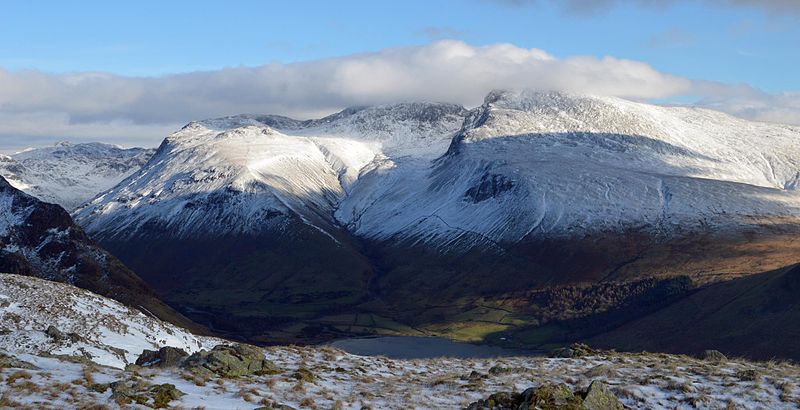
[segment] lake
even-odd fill
[[[511,349],[487,345],[481,345],[457,342],[442,338],[432,337],[395,336],[390,337],[374,337],[341,339],[328,344],[352,354],[363,356],[384,356],[394,359],[420,359],[442,357],[467,358],[485,358],[519,356],[541,356],[542,352],[527,350]]]

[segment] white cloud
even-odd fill
[[[800,125],[800,92],[786,92],[771,94],[744,84],[736,85],[730,85],[713,82],[697,81],[694,87],[698,95],[705,97],[696,104],[706,107],[726,112],[734,115],[752,120]]]
[[[628,3],[633,3],[639,6],[657,8],[661,8],[683,3],[696,3],[696,0],[483,0],[492,3],[517,7],[550,3],[554,4],[566,12],[582,15],[590,15],[606,11],[621,4]],[[742,7],[760,9],[774,15],[800,15],[800,1],[794,0],[702,0],[709,5],[719,7]]]
[[[415,100],[456,102],[469,106],[478,105],[490,90],[498,88],[534,88],[616,96],[642,100],[694,95],[704,96],[708,103],[738,114],[760,119],[779,119],[785,122],[800,123],[797,94],[773,96],[754,90],[699,82],[659,72],[645,63],[609,57],[599,58],[582,56],[559,59],[542,50],[521,48],[507,43],[477,47],[458,41],[440,41],[423,46],[387,49],[378,52],[289,64],[275,63],[257,67],[238,67],[149,78],[120,76],[106,73],[79,73],[56,75],[33,71],[12,72],[0,70],[0,145],[5,146],[22,138],[87,138],[127,144],[136,143],[154,145],[171,130],[191,120],[240,113],[274,113],[300,117],[314,117],[333,112],[350,105],[376,104]],[[724,105],[724,101],[750,101],[749,109],[744,102]]]

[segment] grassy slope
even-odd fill
[[[600,235],[567,242],[559,241],[520,244],[502,255],[483,249],[463,254],[442,255],[425,248],[406,247],[396,243],[364,244],[342,235],[337,244],[315,230],[299,223],[291,229],[292,234],[205,241],[148,241],[104,244],[163,295],[166,301],[200,323],[209,323],[223,335],[243,337],[254,343],[316,342],[354,334],[435,335],[462,340],[499,342],[501,337],[511,336],[514,344],[540,348],[592,337],[640,319],[691,293],[693,286],[742,276],[800,262],[800,244],[794,231],[787,228],[748,231],[724,236],[700,236],[664,243],[636,235]],[[609,346],[624,348],[626,344],[609,339]],[[691,277],[689,285],[670,278]],[[670,346],[674,349],[683,341],[677,340]],[[786,351],[775,344],[773,352]]]
[[[711,348],[720,350],[726,353],[760,359],[768,359],[775,356],[800,360],[800,303],[800,267],[796,266],[708,286],[685,298],[652,314],[625,324],[612,331],[589,338],[587,342],[600,346],[612,346],[618,349],[694,353]]]

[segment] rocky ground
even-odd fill
[[[97,365],[87,361],[29,355],[3,356],[0,386],[0,406],[26,408],[138,408],[157,407],[223,409],[288,408],[333,409],[392,408],[515,409],[535,405],[539,408],[590,409],[645,408],[655,409],[694,408],[727,409],[760,409],[797,408],[800,404],[800,367],[787,363],[753,363],[740,360],[728,360],[711,354],[703,359],[684,356],[648,353],[628,354],[588,351],[585,356],[555,358],[525,357],[473,360],[456,359],[392,360],[380,357],[358,357],[333,348],[284,346],[265,349],[221,345],[186,358],[185,353],[164,351],[145,354],[139,365],[129,365],[125,370]]]

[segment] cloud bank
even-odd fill
[[[699,82],[660,72],[645,63],[609,57],[600,58],[579,56],[559,59],[542,50],[521,48],[506,43],[479,47],[452,40],[435,42],[424,46],[387,49],[378,52],[289,64],[276,63],[255,67],[238,67],[157,77],[131,77],[102,73],[49,74],[37,71],[0,71],[0,147],[22,138],[82,137],[126,144],[154,145],[170,131],[192,120],[241,113],[276,113],[302,118],[321,116],[351,105],[366,105],[415,100],[455,102],[468,106],[478,105],[490,90],[500,88],[532,88],[614,96],[640,100],[660,99],[690,95],[702,96],[705,104],[750,118],[800,124],[800,96],[794,94],[770,95],[748,87]]]
[[[645,7],[661,8],[683,3],[697,3],[697,0],[484,0],[488,2],[510,6],[516,6],[539,5],[547,3],[554,4],[569,13],[590,15],[606,11],[621,4],[632,3]],[[794,0],[699,0],[708,5],[720,7],[742,7],[759,9],[771,14],[787,16],[787,14],[800,16],[800,1]]]

